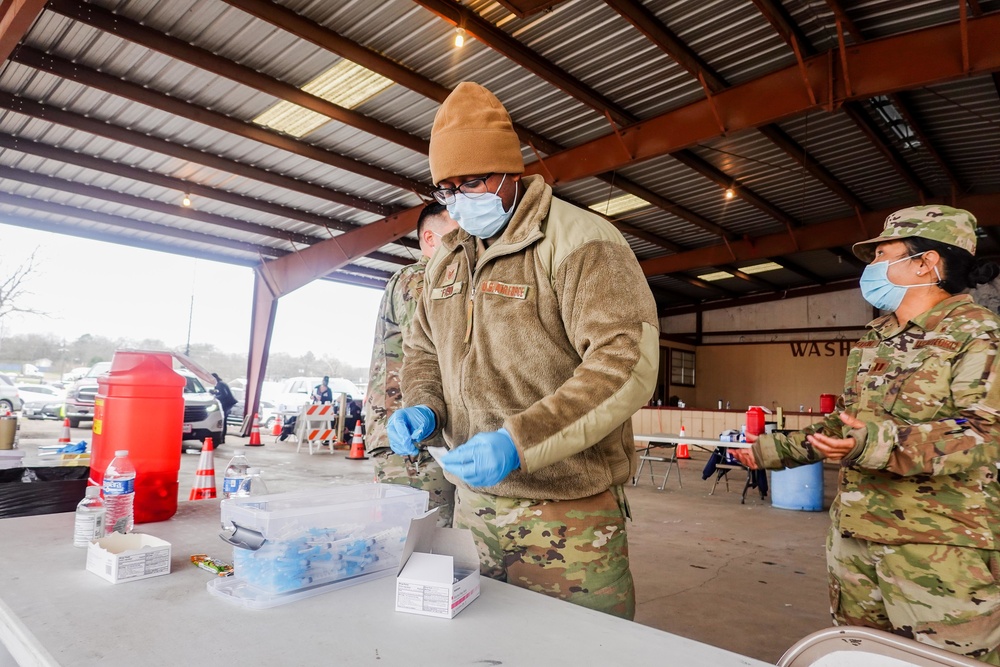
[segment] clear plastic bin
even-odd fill
[[[234,576],[209,582],[210,593],[253,608],[269,607],[393,573],[398,567],[410,520],[427,512],[428,492],[400,485],[384,484],[363,484],[352,486],[222,500],[222,524],[236,526],[228,541],[243,544],[234,548]]]

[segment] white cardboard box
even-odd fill
[[[396,611],[451,619],[480,595],[479,559],[471,531],[466,529],[444,528],[437,527],[437,511],[431,511],[422,517],[411,520],[396,582]]]
[[[148,535],[136,533],[123,534],[116,532],[94,541],[88,547],[86,569],[106,580],[116,584],[170,573],[171,544],[161,539]]]

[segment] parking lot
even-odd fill
[[[823,544],[829,520],[825,512],[801,512],[776,509],[751,490],[744,506],[740,502],[741,483],[735,479],[728,492],[722,483],[714,495],[708,495],[713,483],[700,479],[707,454],[692,451],[695,458],[681,462],[681,487],[672,473],[666,489],[660,492],[645,473],[637,486],[626,489],[634,520],[629,526],[630,555],[637,591],[637,622],[774,663],[789,646],[807,634],[830,625]],[[262,435],[263,447],[243,447],[248,440],[230,435],[214,457],[218,488],[227,462],[236,451],[244,452],[252,464],[263,468],[270,493],[327,486],[366,483],[373,480],[372,462],[347,460],[345,451],[308,454],[306,447],[297,453],[293,438],[281,443],[271,434]],[[39,456],[37,447],[57,443],[62,427],[60,422],[19,420],[19,442],[28,466],[57,464]],[[194,483],[200,455],[192,451],[181,455],[179,499],[186,502]],[[835,469],[826,469],[825,487],[828,505],[835,486]],[[72,443],[90,439],[93,433],[87,428],[71,429]],[[228,548],[221,542],[217,557],[229,559]],[[657,468],[657,485],[663,471]]]

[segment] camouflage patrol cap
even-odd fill
[[[875,247],[880,243],[914,237],[919,237],[958,247],[974,255],[976,247],[976,218],[969,211],[942,205],[925,205],[902,209],[889,215],[886,219],[883,231],[878,237],[854,244],[852,248],[854,255],[866,262],[871,262],[874,257]]]

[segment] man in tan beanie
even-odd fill
[[[510,117],[498,99],[483,87],[466,81],[451,93],[435,116],[430,145],[430,166],[437,198],[461,227],[446,236],[425,272],[425,286],[404,351],[402,391],[407,407],[392,414],[387,426],[391,449],[402,456],[418,454],[418,443],[441,432],[450,450],[440,462],[457,487],[454,525],[473,531],[484,575],[631,620],[635,605],[625,526],[628,510],[623,488],[636,466],[630,418],[652,395],[658,363],[658,330],[655,303],[634,255],[621,234],[603,218],[554,198],[550,188],[539,175],[522,178],[523,160]]]

